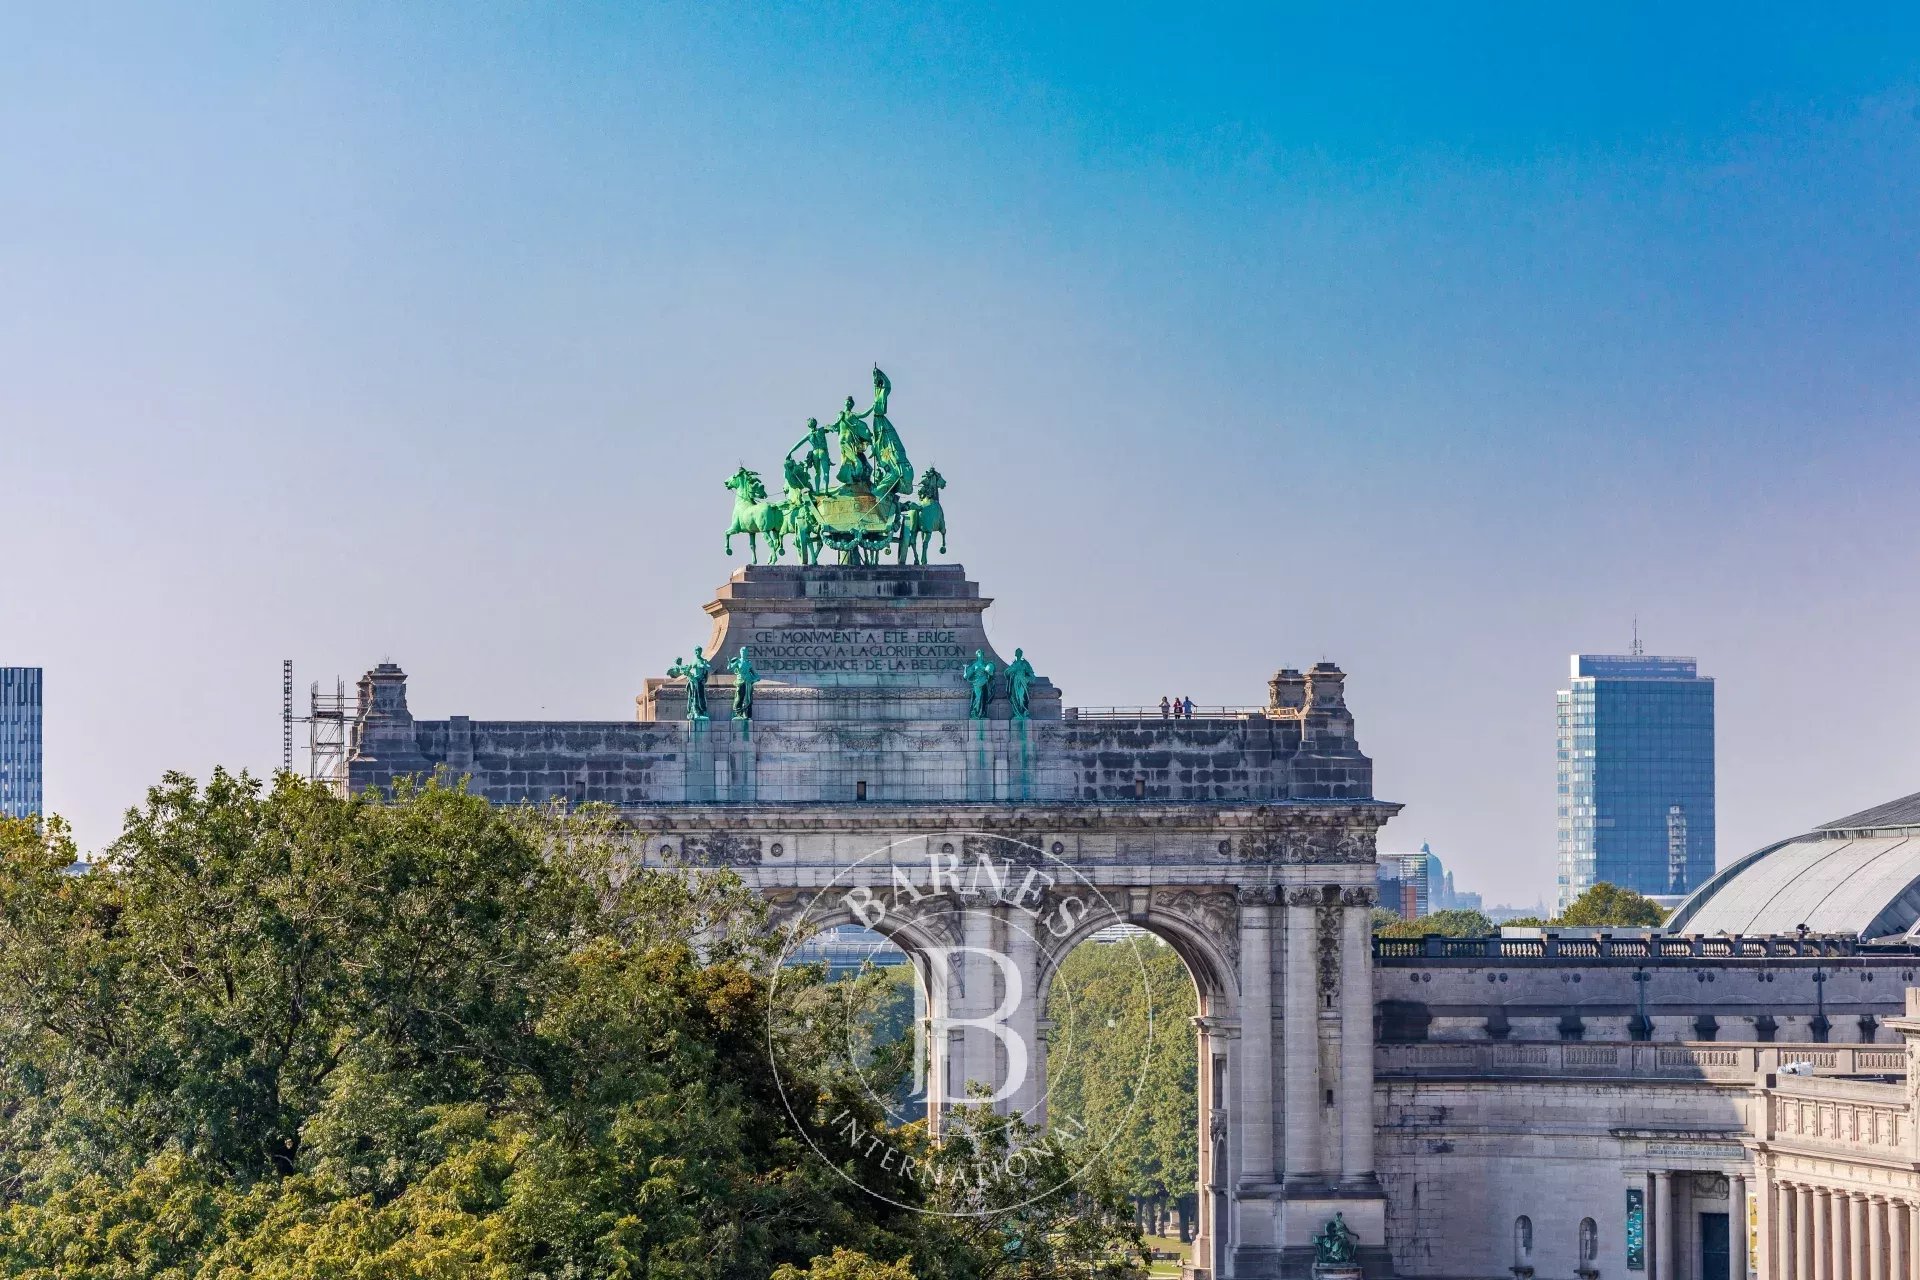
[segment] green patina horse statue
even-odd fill
[[[898,563],[926,564],[932,534],[939,532],[941,540],[940,552],[946,554],[946,528],[939,493],[947,484],[936,468],[929,467],[920,480],[917,491],[917,501],[901,502],[899,521]]]
[[[735,499],[731,523],[725,538],[725,552],[731,557],[731,538],[736,534],[744,534],[748,537],[753,562],[758,564],[758,536],[764,534],[768,537],[770,548],[770,563],[776,563],[785,550],[782,505],[769,502],[767,492],[758,474],[743,466],[723,485],[734,492]]]

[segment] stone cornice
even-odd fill
[[[623,808],[620,817],[636,829],[649,832],[718,830],[820,832],[931,832],[954,831],[1123,834],[1130,831],[1153,830],[1201,833],[1230,831],[1329,832],[1376,829],[1403,808],[1397,803],[1373,800],[1300,800],[1253,805],[1176,802],[1095,803],[967,802],[766,805],[661,803]]]

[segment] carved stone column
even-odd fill
[[[1665,1170],[1653,1172],[1654,1192],[1654,1220],[1655,1280],[1677,1280],[1675,1271],[1674,1228],[1672,1174]]]
[[[1729,1177],[1730,1236],[1729,1263],[1729,1280],[1745,1280],[1748,1268],[1748,1216],[1746,1178],[1738,1173]]]
[[[1041,1000],[1038,943],[1032,931],[1034,922],[1021,910],[1004,907],[995,912],[1004,952],[1012,972],[1004,979],[1018,988],[1006,991],[1012,1006],[1007,1018],[1007,1028],[1027,1055],[1020,1079],[1007,1081],[1016,1088],[1012,1096],[1000,1105],[1000,1109],[1024,1116],[1029,1123],[1044,1125],[1045,1047],[1039,1024],[1039,1009]],[[999,1053],[1008,1059],[1009,1069],[1021,1066],[1011,1060],[1012,1054],[1002,1045]]]
[[[1204,1015],[1194,1018],[1198,1038],[1199,1214],[1192,1256],[1195,1269],[1208,1272],[1217,1280],[1229,1274],[1228,1254],[1234,1243],[1234,1215],[1231,1207],[1236,1155],[1231,1148],[1230,1098],[1234,1076],[1234,1048],[1239,1032],[1238,1026],[1218,1017]]]
[[[1763,1258],[1771,1267],[1770,1273],[1763,1275],[1761,1280],[1789,1280],[1797,1274],[1796,1210],[1797,1204],[1794,1188],[1789,1184],[1775,1180],[1770,1229],[1762,1238]]]
[[[1320,895],[1315,887],[1294,887],[1287,889],[1283,1012],[1285,1128],[1284,1174],[1288,1185],[1319,1181],[1320,1123],[1322,1112],[1318,1091],[1319,1057],[1318,1053],[1316,905]]]
[[[1867,1274],[1874,1280],[1890,1280],[1888,1263],[1889,1259],[1886,1240],[1888,1213],[1888,1203],[1884,1198],[1876,1196],[1868,1202],[1867,1225]]]
[[[1904,1201],[1893,1200],[1888,1203],[1888,1273],[1891,1280],[1903,1280],[1911,1275],[1909,1234],[1911,1209]]]
[[[1848,1276],[1862,1280],[1869,1276],[1868,1265],[1868,1197],[1855,1193],[1848,1195],[1849,1216],[1848,1227]]]
[[[1814,1223],[1815,1224],[1813,1271],[1815,1280],[1835,1280],[1833,1265],[1837,1235],[1833,1193],[1823,1188],[1814,1188]]]
[[[1276,1272],[1279,1260],[1274,1204],[1277,1187],[1274,1141],[1273,1077],[1274,1067],[1273,932],[1271,926],[1274,890],[1263,887],[1244,887],[1238,892],[1239,912],[1241,1003],[1241,1032],[1238,1043],[1237,1116],[1240,1149],[1235,1194],[1238,1201],[1238,1220],[1233,1252],[1233,1274],[1247,1276]]]
[[[1802,1246],[1803,1272],[1807,1280],[1831,1280],[1828,1270],[1831,1262],[1829,1199],[1826,1191],[1802,1186],[1801,1191],[1801,1204],[1810,1227]]]
[[[984,1024],[995,1007],[996,965],[989,957],[994,945],[993,913],[976,907],[962,913],[963,947],[948,960],[955,992],[949,997],[950,1015],[958,1024],[949,1034],[953,1065],[948,1080],[949,1105],[966,1105],[972,1083],[984,1084],[991,1090],[997,1085],[995,1065],[998,1044]]]
[[[1374,1169],[1373,1063],[1374,1022],[1374,993],[1371,950],[1371,913],[1378,896],[1372,887],[1348,887],[1342,892],[1343,932],[1338,983],[1341,1009],[1340,1124],[1341,1179],[1344,1186],[1377,1185]]]

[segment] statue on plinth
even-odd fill
[[[747,646],[743,645],[739,652],[728,664],[728,668],[735,676],[732,706],[733,719],[751,720],[753,699],[753,687],[761,680],[750,661]]]
[[[1006,667],[1013,719],[1023,720],[1028,718],[1030,689],[1035,677],[1034,669],[1024,658],[1023,650],[1016,647],[1014,660]]]
[[[1344,1221],[1344,1214],[1337,1212],[1335,1218],[1327,1223],[1321,1232],[1312,1237],[1315,1253],[1314,1276],[1341,1280],[1362,1275],[1362,1271],[1357,1261],[1358,1237]]]
[[[688,704],[687,717],[689,721],[705,721],[709,719],[706,700],[706,682],[713,665],[704,658],[702,646],[694,646],[692,662],[683,663],[678,657],[668,671],[669,677],[684,677],[686,681]]]
[[[804,446],[806,452],[801,461],[810,478],[809,488],[818,493],[826,492],[830,484],[832,472],[831,461],[827,445],[827,428],[822,427],[817,418],[809,417],[806,423],[806,435],[789,452],[789,459]]]
[[[777,563],[780,554],[784,551],[782,507],[769,501],[767,491],[758,473],[742,466],[723,485],[735,494],[733,517],[725,538],[725,553],[731,555],[731,538],[737,534],[746,534],[753,560],[758,563],[759,536],[765,533],[770,547],[770,563]]]
[[[997,668],[994,663],[984,657],[984,650],[977,649],[974,658],[963,670],[962,674],[971,689],[970,719],[985,719],[991,681]]]
[[[938,532],[941,537],[941,553],[946,553],[946,528],[939,493],[947,484],[937,468],[930,467],[921,479],[917,501],[906,501],[901,504],[898,544],[898,564],[913,562],[925,565],[933,533]]]
[[[876,364],[873,369],[874,396],[872,405],[864,416],[869,422],[875,460],[879,474],[875,485],[876,493],[895,492],[904,495],[913,489],[914,470],[899,435],[886,414],[891,388],[890,380]]]
[[[876,364],[872,370],[873,400],[868,410],[856,410],[854,397],[847,396],[836,419],[824,425],[818,418],[807,417],[805,433],[781,461],[787,489],[784,501],[770,502],[758,474],[742,466],[726,484],[735,494],[733,519],[725,548],[730,555],[733,534],[746,534],[756,564],[760,534],[766,535],[774,564],[785,551],[785,534],[793,533],[803,565],[817,565],[821,549],[832,547],[843,564],[876,565],[887,546],[895,546],[899,563],[927,563],[933,533],[940,533],[942,555],[946,553],[946,527],[938,493],[947,483],[931,468],[918,480],[902,438],[889,416],[891,380]],[[838,464],[829,451],[829,435],[838,437]]]

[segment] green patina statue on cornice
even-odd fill
[[[752,719],[753,687],[761,679],[751,664],[747,646],[743,645],[738,653],[727,665],[735,677],[732,707],[733,719]]]
[[[963,670],[962,675],[970,687],[971,697],[969,716],[973,719],[985,719],[992,678],[997,669],[993,662],[985,658],[984,651],[977,649],[974,658]]]
[[[877,365],[872,370],[873,400],[868,410],[856,411],[854,397],[847,396],[837,418],[827,425],[808,417],[805,433],[781,461],[786,493],[783,502],[771,502],[759,474],[742,465],[726,484],[736,498],[724,549],[730,555],[733,535],[746,534],[753,560],[757,563],[761,535],[767,539],[771,564],[785,552],[785,534],[792,533],[802,564],[817,564],[821,550],[832,547],[843,564],[876,564],[889,545],[895,549],[898,564],[927,563],[933,534],[940,534],[940,553],[946,554],[946,528],[939,495],[947,482],[931,467],[916,483],[916,470],[888,413],[892,383]],[[828,435],[838,438],[838,464],[829,453]]]
[[[1035,677],[1034,669],[1024,658],[1023,650],[1016,647],[1014,659],[1006,668],[1013,719],[1024,720],[1028,718],[1030,689]]]
[[[691,721],[705,721],[709,719],[706,698],[706,682],[712,669],[712,663],[704,658],[702,646],[694,646],[692,661],[683,663],[678,657],[668,671],[669,677],[685,677],[687,693],[687,718]]]

